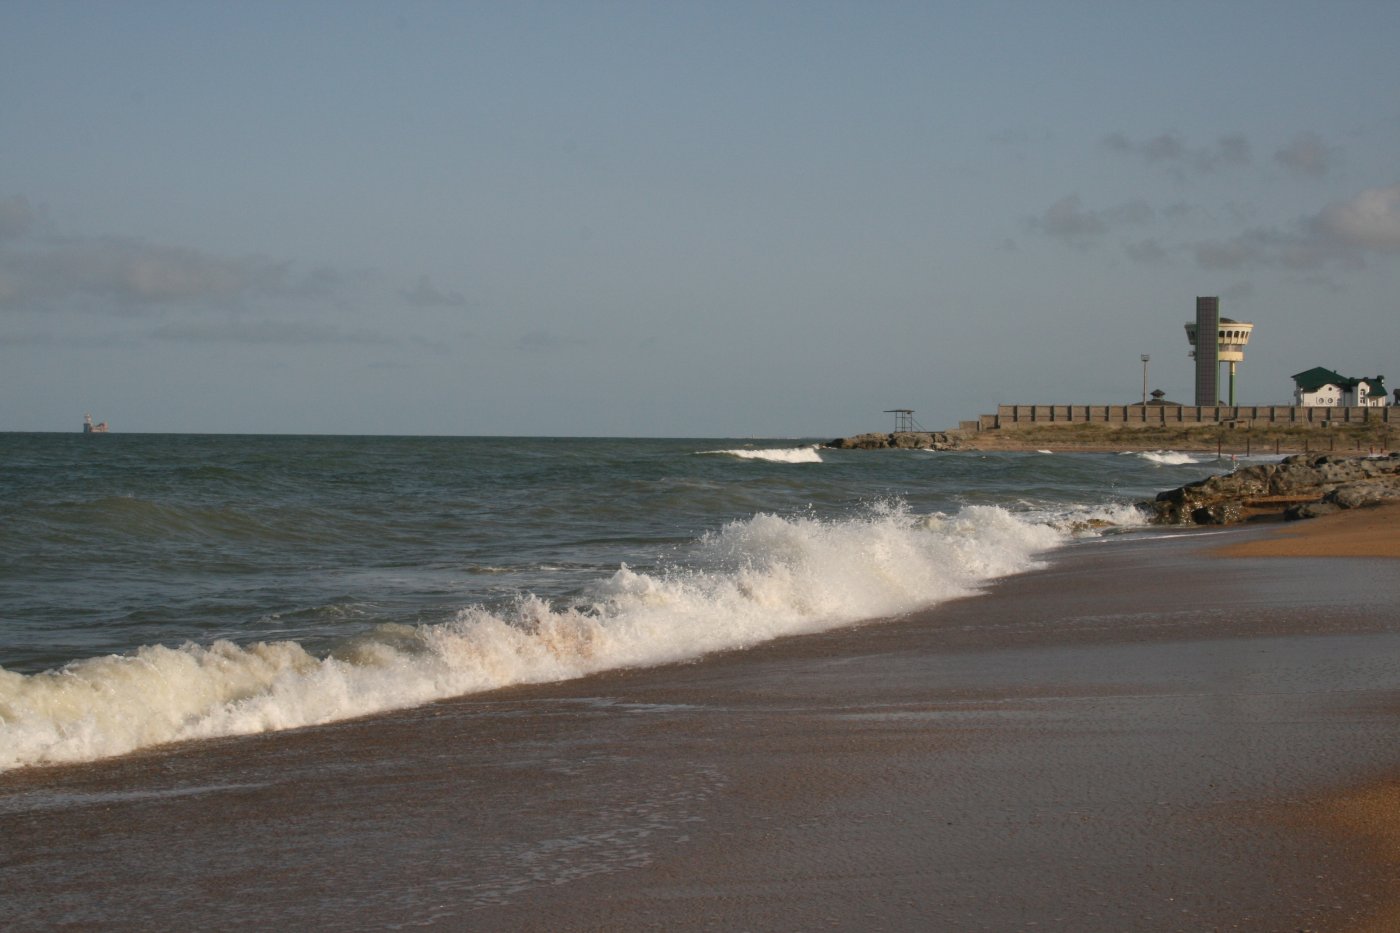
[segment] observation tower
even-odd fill
[[[906,433],[915,431],[915,423],[913,418],[914,410],[910,409],[898,408],[900,409],[885,410],[885,413],[892,413],[896,415],[895,433]]]
[[[1236,365],[1244,360],[1244,348],[1252,333],[1253,324],[1220,317],[1218,311],[1218,297],[1197,297],[1197,320],[1185,325],[1188,340],[1193,348],[1190,354],[1196,361],[1196,406],[1213,406],[1219,404],[1218,389],[1218,364],[1223,361],[1229,364],[1227,405],[1235,406]]]

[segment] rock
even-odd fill
[[[1196,524],[1207,525],[1218,525],[1231,524],[1241,520],[1242,504],[1239,500],[1228,500],[1213,505],[1200,507],[1192,511],[1192,519]]]
[[[846,438],[839,438],[831,441],[826,446],[838,449],[877,449],[884,448],[889,446],[888,440],[891,435],[868,433]]]
[[[1358,508],[1386,500],[1400,498],[1400,481],[1390,483],[1382,478],[1370,481],[1359,481],[1340,485],[1324,496],[1323,501],[1345,509]]]
[[[1153,501],[1137,503],[1155,524],[1230,524],[1244,520],[1250,513],[1274,500],[1314,500],[1289,503],[1284,516],[1299,519],[1345,508],[1355,508],[1386,499],[1400,499],[1400,454],[1381,458],[1346,457],[1334,454],[1306,454],[1289,457],[1277,464],[1252,465],[1227,474],[1215,476],[1160,493]]]
[[[1291,506],[1284,510],[1283,517],[1286,522],[1318,517],[1340,511],[1341,507],[1333,503],[1317,502],[1303,503]]]
[[[845,438],[838,438],[828,442],[825,446],[837,449],[914,449],[947,450],[959,449],[963,446],[961,440],[946,432],[895,432],[890,434],[868,433]]]

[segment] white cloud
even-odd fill
[[[1227,240],[1198,244],[1195,248],[1197,264],[1210,269],[1234,269],[1249,266],[1279,266],[1295,269],[1318,269],[1333,265],[1353,268],[1362,266],[1370,254],[1400,254],[1400,185],[1362,191],[1351,199],[1329,205],[1317,214],[1302,218],[1291,227],[1255,228]]]
[[[1400,253],[1400,183],[1390,187],[1367,189],[1348,201],[1327,206],[1316,218],[1315,225],[1322,235],[1348,248],[1381,253]]]

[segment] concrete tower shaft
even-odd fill
[[[1197,321],[1185,325],[1189,342],[1194,349],[1191,354],[1196,360],[1196,404],[1210,406],[1218,404],[1218,364],[1223,361],[1229,365],[1228,405],[1237,405],[1235,394],[1236,365],[1244,360],[1244,349],[1252,333],[1253,324],[1218,316],[1218,298],[1197,298]],[[1211,333],[1216,337],[1213,341],[1209,340]]]
[[[1199,406],[1213,406],[1218,404],[1219,302],[1218,297],[1198,297],[1196,301],[1196,321],[1187,325],[1188,338],[1195,348],[1195,404]]]

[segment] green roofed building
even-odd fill
[[[1317,407],[1380,407],[1389,404],[1387,391],[1383,383],[1384,377],[1346,377],[1324,367],[1315,367],[1292,376],[1295,383],[1295,405]]]

